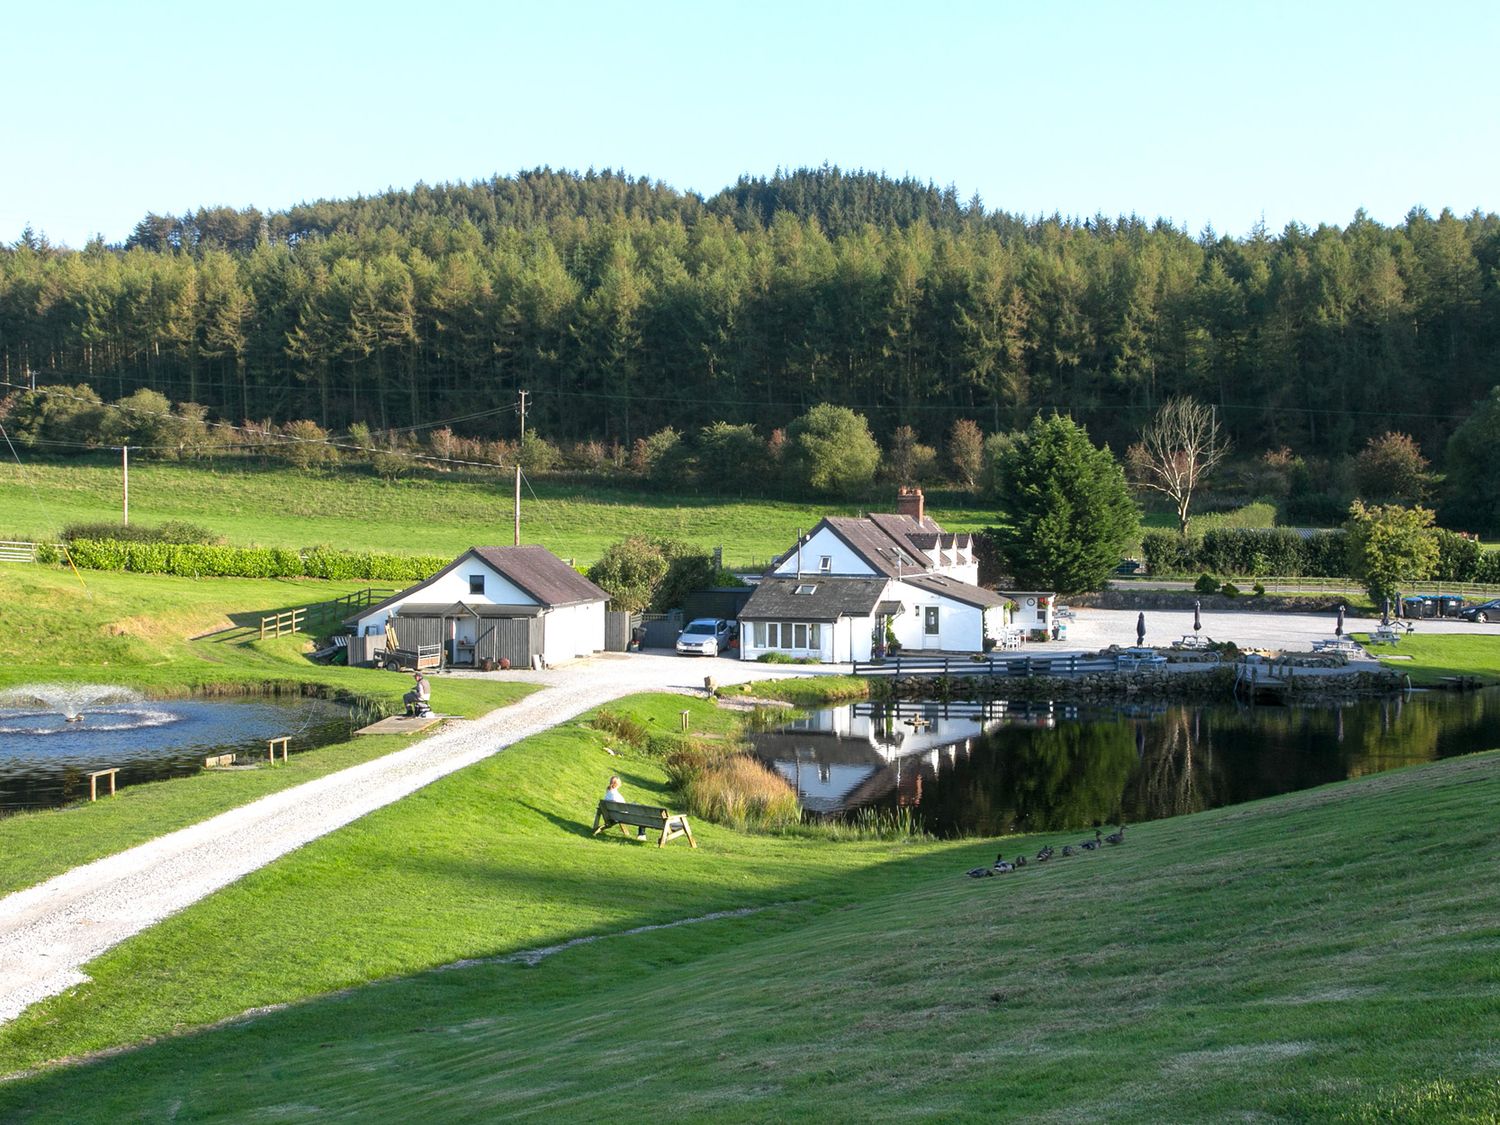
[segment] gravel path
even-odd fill
[[[30,1005],[87,980],[81,966],[127,938],[298,847],[449,774],[603,702],[640,691],[702,691],[706,674],[723,684],[814,671],[805,667],[786,674],[757,663],[644,654],[627,656],[604,655],[551,671],[507,674],[507,678],[539,683],[543,690],[477,720],[448,722],[439,732],[403,750],[266,797],[0,899],[0,1024],[13,1019]]]

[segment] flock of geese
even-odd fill
[[[1039,863],[1048,862],[1056,853],[1063,857],[1069,857],[1079,853],[1096,851],[1106,845],[1118,846],[1124,842],[1126,829],[1123,823],[1117,831],[1105,836],[1099,829],[1095,830],[1094,838],[1075,845],[1065,845],[1058,854],[1050,844],[1043,847],[1031,862]],[[977,867],[966,872],[969,877],[978,878],[1010,873],[1028,865],[1028,858],[1024,855],[1018,855],[1014,861],[1007,861],[1002,852],[991,867]]]

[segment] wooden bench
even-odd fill
[[[696,842],[693,838],[686,815],[674,814],[663,808],[630,803],[601,800],[596,811],[593,832],[594,836],[615,825],[619,825],[624,833],[629,836],[628,826],[659,831],[661,835],[658,844],[659,848],[674,839],[685,836],[689,840],[691,847],[696,848]]]

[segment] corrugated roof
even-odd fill
[[[807,576],[800,580],[793,578],[767,578],[762,580],[740,613],[740,620],[775,620],[834,621],[845,616],[870,616],[889,583],[886,578],[816,577]],[[812,587],[811,592],[798,594],[794,591],[800,587]]]
[[[489,603],[473,604],[461,602],[449,603],[420,603],[407,601],[399,606],[398,615],[409,617],[455,617],[502,618],[524,616],[538,616],[544,608],[538,605],[500,604]]]

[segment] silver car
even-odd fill
[[[715,656],[730,649],[738,630],[734,622],[722,619],[699,618],[689,622],[679,635],[676,644],[677,654],[687,654]]]

